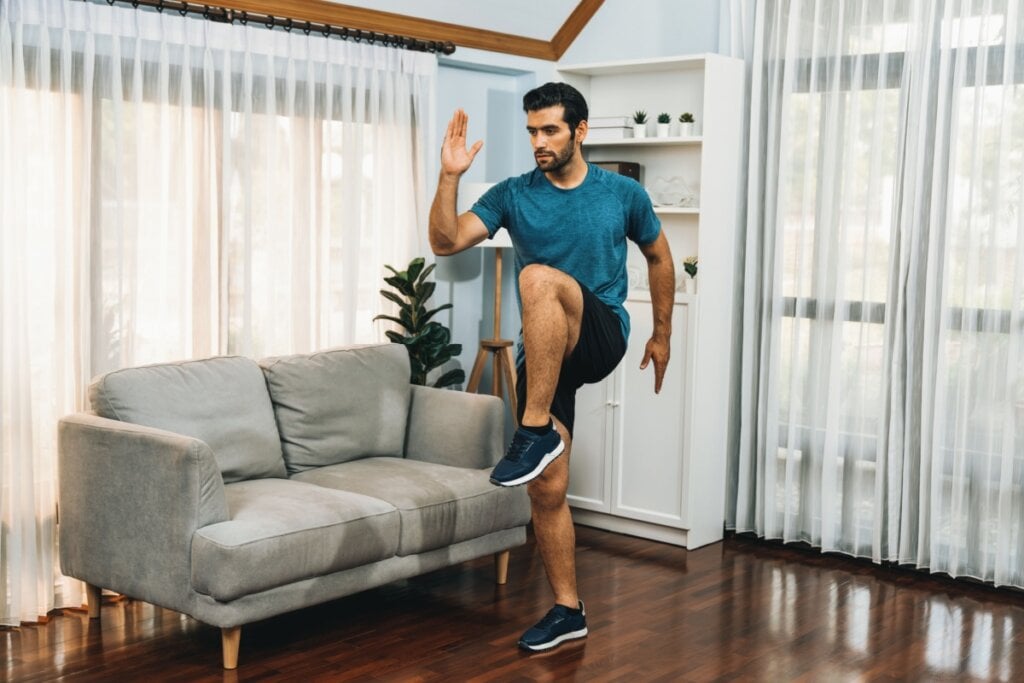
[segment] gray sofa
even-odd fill
[[[60,553],[62,572],[87,582],[91,616],[98,617],[102,588],[187,614],[222,630],[225,669],[236,667],[241,625],[492,553],[498,558],[498,581],[503,583],[510,548],[524,543],[530,512],[525,490],[492,487],[487,474],[503,450],[504,405],[497,398],[410,385],[408,355],[403,345],[385,344],[254,361],[243,357],[224,357],[119,370],[96,379],[90,387],[91,412],[67,416],[59,424],[60,502]]]

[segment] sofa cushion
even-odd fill
[[[231,520],[203,527],[194,533],[192,548],[192,586],[198,592],[223,602],[271,588],[392,557],[398,546],[400,518],[393,506],[381,500],[350,492],[326,489],[300,482],[278,479],[266,479],[235,483],[225,488]]]
[[[261,362],[274,408],[287,467],[291,474],[312,468],[340,463],[366,456],[402,456],[411,397],[410,368],[406,348],[396,343],[331,350],[308,354],[266,359]]]
[[[401,515],[401,537],[397,553],[402,556],[427,551],[497,531],[524,525],[530,520],[530,506],[524,487],[513,488],[497,487],[489,483],[489,469],[469,469],[398,458],[379,457],[359,460],[308,471],[295,475],[294,479],[332,489],[357,493],[381,499],[395,506]]]
[[[280,443],[273,412],[263,375],[255,361],[242,357],[218,357],[209,359],[152,365],[118,370],[96,378],[89,388],[92,409],[100,416],[164,430],[199,439],[209,446],[226,483],[256,478],[286,476]]]

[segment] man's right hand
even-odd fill
[[[441,151],[441,172],[446,175],[461,176],[471,165],[476,155],[483,146],[483,141],[479,140],[467,149],[466,139],[468,116],[462,109],[457,109],[448,125]]]

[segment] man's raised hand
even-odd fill
[[[479,140],[474,143],[471,148],[467,148],[466,136],[468,123],[468,115],[461,109],[457,109],[448,125],[441,151],[441,173],[460,176],[470,167],[476,155],[483,146],[483,141]]]

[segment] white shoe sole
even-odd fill
[[[551,463],[564,451],[564,441],[560,440],[556,449],[542,457],[536,468],[530,472],[516,479],[502,482],[491,479],[491,483],[501,486],[508,487],[518,486],[529,482],[538,477],[546,468]]]
[[[521,642],[519,644],[522,648],[536,652],[548,650],[566,641],[585,637],[588,633],[588,629],[585,627],[582,629],[564,634],[547,643],[536,645],[528,645]]]

